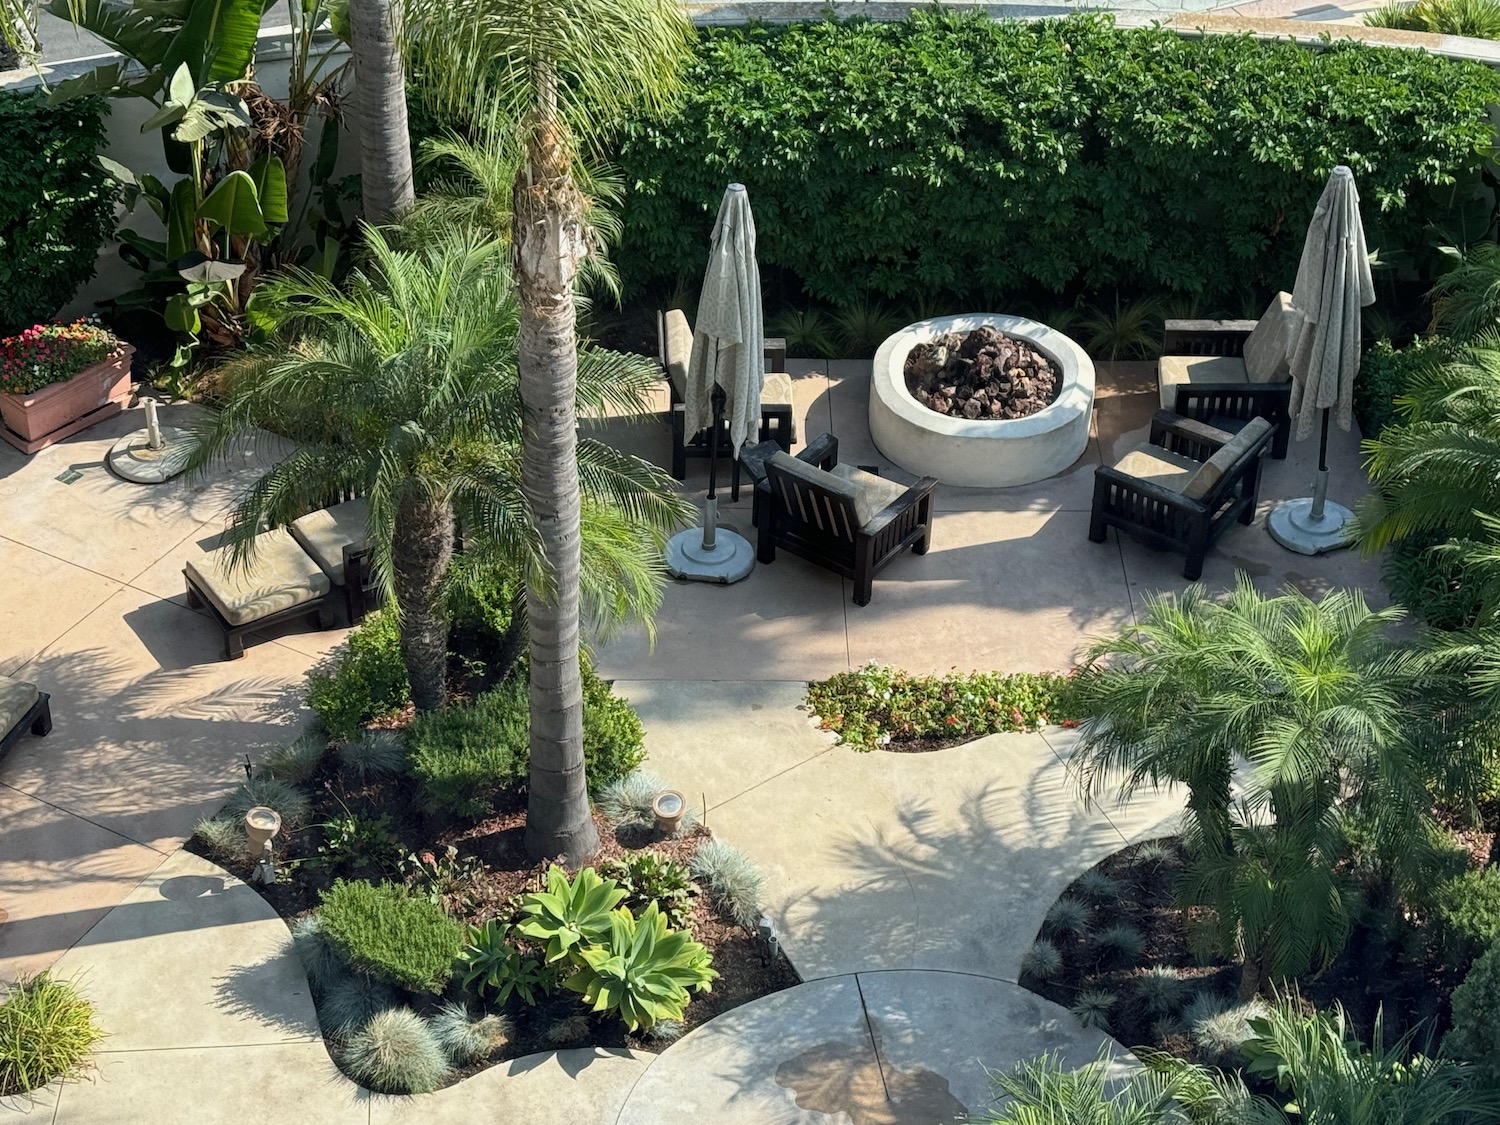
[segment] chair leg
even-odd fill
[[[762,511],[762,517],[757,528],[757,560],[765,565],[775,562],[776,550],[772,530],[772,525],[775,519],[774,506],[774,501],[766,504]]]
[[[671,415],[672,443],[672,459],[671,476],[678,481],[684,480],[686,476],[686,451],[685,416],[684,412],[673,408]]]
[[[50,700],[44,697],[41,702],[41,710],[34,720],[30,728],[33,735],[39,736],[46,736],[52,730],[53,724],[50,708]]]
[[[860,606],[868,605],[872,597],[874,570],[874,540],[866,536],[859,536],[856,543],[855,555],[853,603]]]
[[[1289,418],[1279,419],[1271,419],[1276,426],[1276,430],[1271,447],[1271,455],[1274,459],[1283,460],[1287,458],[1290,435],[1291,422]]]
[[[236,660],[244,657],[244,646],[243,635],[234,629],[225,633],[223,660]]]
[[[930,494],[920,502],[918,514],[918,522],[920,530],[920,537],[913,542],[911,549],[914,555],[925,555],[928,551],[930,546],[933,514],[932,505],[932,498]]]
[[[195,610],[202,608],[203,604],[202,600],[190,581],[186,583],[187,603],[188,607]]]

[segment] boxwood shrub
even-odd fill
[[[54,108],[37,92],[0,91],[0,337],[51,318],[95,272],[98,249],[114,230],[116,190],[95,156],[104,147],[106,102],[100,97],[79,98]]]
[[[470,817],[485,815],[496,792],[525,782],[529,766],[529,706],[526,679],[518,674],[469,704],[453,706],[441,711],[417,715],[408,729],[408,755],[411,771],[421,785],[428,807]],[[643,729],[632,707],[583,663],[583,714],[584,752],[590,789],[594,792],[631,772],[644,758]]]
[[[402,884],[338,880],[324,893],[318,913],[321,930],[336,953],[353,968],[415,991],[441,991],[464,942],[464,928],[428,898],[413,896]]]
[[[1450,963],[1466,967],[1500,937],[1500,868],[1487,867],[1467,872],[1439,883],[1433,893],[1433,912],[1438,932]]]
[[[756,213],[760,262],[795,273],[810,296],[847,307],[869,294],[912,301],[1065,289],[1171,291],[1229,303],[1291,285],[1307,223],[1333,166],[1347,163],[1357,175],[1371,248],[1427,252],[1426,229],[1444,226],[1453,201],[1467,202],[1495,133],[1485,106],[1500,99],[1500,76],[1486,67],[1411,51],[1335,41],[1312,49],[1238,35],[1186,39],[1164,28],[1120,29],[1102,14],[1024,22],[922,9],[903,22],[828,21],[704,30],[685,80],[689,94],[670,118],[629,123],[617,154],[628,190],[619,263],[630,286],[701,275],[703,250],[726,182],[746,183]]]

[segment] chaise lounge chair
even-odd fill
[[[49,694],[40,691],[31,683],[0,675],[0,759],[28,732],[40,737],[48,734],[52,728]]]

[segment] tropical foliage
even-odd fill
[[[718,973],[712,969],[709,952],[685,932],[669,930],[667,920],[653,900],[637,918],[624,908],[610,913],[608,934],[600,944],[581,947],[575,955],[576,971],[564,980],[563,987],[581,994],[594,1012],[617,1013],[629,1029],[648,1028],[661,1021],[680,1019],[694,992],[708,991]]]
[[[1084,719],[1077,762],[1091,794],[1117,778],[1123,791],[1175,783],[1186,786],[1191,869],[1183,884],[1184,904],[1202,908],[1196,937],[1205,948],[1243,960],[1242,994],[1247,998],[1271,981],[1330,964],[1347,936],[1351,906],[1342,869],[1345,819],[1359,820],[1371,851],[1389,870],[1409,872],[1425,856],[1435,789],[1453,787],[1456,798],[1473,800],[1478,761],[1435,777],[1417,715],[1424,682],[1421,662],[1389,639],[1400,610],[1371,611],[1357,592],[1336,591],[1316,602],[1294,591],[1264,598],[1242,577],[1225,603],[1210,602],[1201,587],[1151,601],[1139,626],[1094,647],[1076,686]],[[1231,783],[1239,768],[1244,796],[1235,801]]]
[[[571,882],[560,867],[552,865],[547,872],[547,890],[527,895],[521,905],[522,921],[516,925],[516,933],[542,945],[547,963],[552,964],[568,959],[573,953],[586,945],[599,943],[608,932],[612,913],[625,897],[625,892],[612,880],[602,879],[593,868],[583,868]]]

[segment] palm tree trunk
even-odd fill
[[[527,158],[515,183],[513,243],[521,305],[518,347],[519,385],[525,412],[523,428],[522,489],[540,539],[548,587],[527,585],[530,667],[530,757],[526,849],[534,859],[564,857],[575,866],[595,854],[600,847],[588,800],[582,739],[582,693],[579,664],[580,509],[576,428],[577,345],[573,283],[586,250],[581,198],[571,177],[569,155],[544,82],[541,101],[527,141]]]
[[[400,0],[350,0],[348,11],[359,114],[362,189],[365,220],[373,224],[386,224],[414,201],[412,161],[401,45]]]
[[[451,562],[454,543],[454,517],[447,502],[435,503],[419,494],[407,494],[399,503],[392,540],[393,583],[401,617],[401,650],[410,685],[413,702],[419,711],[438,710],[446,701],[446,670],[449,624],[441,584]]]

